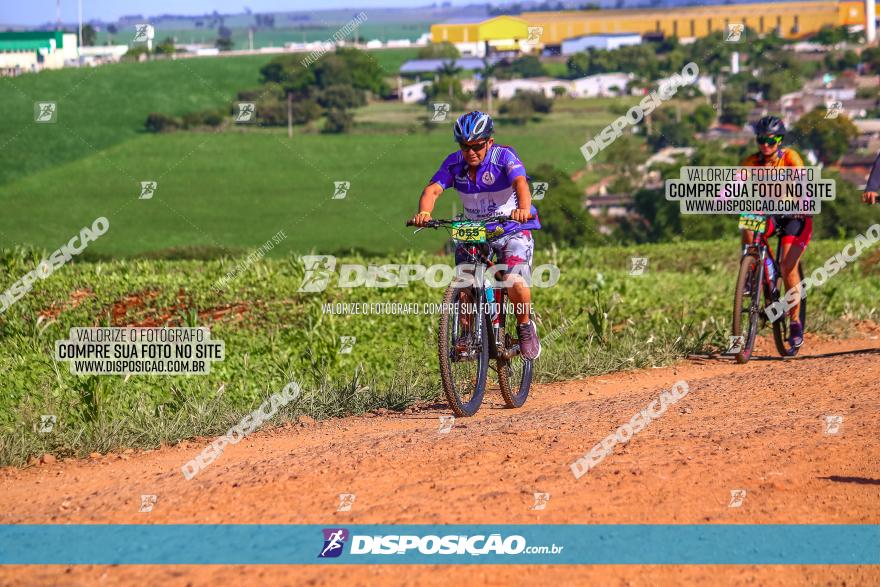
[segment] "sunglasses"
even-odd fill
[[[778,144],[782,141],[783,137],[781,136],[756,136],[756,142],[761,145],[771,145]]]
[[[485,141],[477,144],[470,145],[463,143],[459,143],[461,150],[466,152],[469,151],[473,151],[477,152],[483,150],[489,141]]]

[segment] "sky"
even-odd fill
[[[98,19],[112,22],[122,15],[141,14],[145,16],[163,14],[197,15],[217,11],[223,13],[242,13],[247,6],[254,12],[305,10],[316,8],[337,8],[398,7],[430,5],[434,0],[82,0],[83,20]],[[55,21],[56,0],[0,0],[0,24],[36,25]],[[61,0],[61,22],[72,23],[78,21],[78,0]],[[464,3],[456,0],[455,4]]]

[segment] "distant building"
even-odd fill
[[[499,99],[509,99],[515,96],[519,92],[530,92],[543,93],[547,98],[552,98],[558,93],[566,96],[570,90],[569,82],[566,80],[562,80],[546,77],[536,77],[534,78],[527,78],[497,81],[492,84],[493,92]]]
[[[388,48],[401,48],[413,46],[413,42],[408,39],[389,39],[385,45]]]
[[[712,95],[716,93],[716,87],[713,81],[708,76],[699,76],[690,86],[695,87],[704,95]],[[662,78],[653,82],[657,88],[664,85],[668,85],[672,80],[671,76],[670,78]]]
[[[113,62],[118,62],[129,50],[129,45],[103,45],[101,46],[85,46],[80,48],[80,55],[85,65],[96,65]]]
[[[12,76],[28,72],[35,72],[44,69],[59,69],[67,65],[76,64],[79,57],[77,42],[77,35],[60,31],[28,31],[24,32],[0,32],[0,75]]]
[[[422,81],[417,83],[403,86],[400,89],[400,100],[405,103],[415,103],[423,101],[426,97],[425,91],[426,87],[430,86],[432,82],[428,81]]]
[[[643,41],[641,35],[636,33],[613,33],[609,34],[586,35],[569,39],[563,40],[561,46],[561,55],[569,55],[591,49],[597,49],[612,50],[623,46],[640,44]]]
[[[574,98],[602,97],[607,96],[621,95],[625,94],[629,83],[635,76],[631,73],[602,73],[572,80],[569,83],[569,95]]]
[[[846,153],[841,159],[837,166],[843,178],[851,182],[860,190],[864,190],[871,170],[876,157],[875,153],[864,154],[854,153]]]
[[[483,59],[465,57],[452,59],[448,58],[442,59],[418,59],[405,62],[400,68],[399,73],[404,74],[433,73],[441,71],[445,64],[450,62],[454,62],[455,66],[465,70],[482,70],[485,66]],[[488,59],[489,63],[496,63],[500,59]]]
[[[747,3],[701,6],[645,7],[635,9],[603,10],[573,10],[524,12],[517,16],[502,16],[480,22],[458,23],[454,22],[431,25],[432,42],[437,43],[446,41],[455,44],[470,44],[475,54],[492,53],[494,44],[522,45],[525,50],[560,47],[564,41],[590,35],[601,35],[627,33],[660,37],[697,38],[706,36],[714,32],[726,31],[729,24],[742,24],[761,36],[774,31],[784,39],[797,39],[816,32],[824,26],[834,27],[865,24],[865,3],[858,1],[812,1]],[[531,36],[533,43],[524,42]]]
[[[535,29],[530,30],[530,23],[520,17],[498,16],[487,20],[435,25],[431,27],[431,39],[433,43],[449,42],[456,46],[462,55],[479,57],[498,52],[508,52],[527,53],[537,49],[540,33]]]

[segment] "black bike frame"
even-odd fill
[[[770,299],[767,301],[768,295],[772,291],[774,284],[770,282],[766,274],[765,258],[769,256],[773,265],[776,275],[781,277],[780,269],[777,260],[781,251],[781,241],[778,245],[776,253],[774,254],[767,239],[765,232],[761,231],[754,231],[753,236],[754,242],[750,245],[746,245],[747,249],[751,247],[756,247],[759,253],[757,257],[759,262],[757,284],[758,287],[765,286],[764,293],[765,301],[772,303],[777,300]],[[752,308],[757,311],[759,295],[752,296]]]
[[[494,359],[500,358],[498,352],[503,342],[499,340],[501,330],[505,325],[506,314],[502,311],[506,296],[506,289],[502,287],[494,288],[494,299],[499,309],[499,323],[497,327],[493,323],[491,313],[487,312],[481,312],[480,322],[487,331],[489,339],[489,358]],[[481,245],[473,245],[467,244],[464,251],[475,268],[475,275],[485,275],[486,270],[496,265],[493,260],[495,253],[487,244]],[[479,284],[475,279],[474,288],[480,300],[474,300],[478,308],[488,308],[487,303],[485,281],[481,279]]]

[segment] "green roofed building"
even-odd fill
[[[16,75],[27,72],[35,72],[44,69],[58,69],[77,60],[79,56],[77,41],[77,35],[60,31],[23,31],[21,32],[0,32],[0,75]]]

